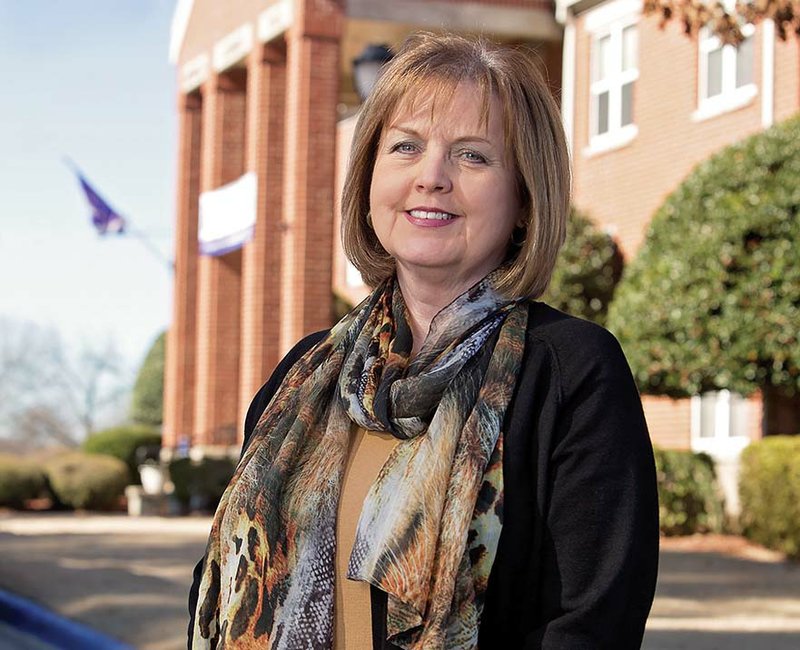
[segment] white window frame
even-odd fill
[[[721,42],[719,38],[711,33],[709,29],[704,27],[700,31],[698,39],[698,108],[692,115],[693,121],[701,121],[738,109],[751,103],[759,92],[755,81],[736,88],[737,54],[737,48],[729,44],[722,45],[721,93],[710,97],[705,96],[708,84],[708,57],[709,53],[720,48]],[[742,34],[746,38],[754,38],[756,28],[751,23],[741,27]],[[755,60],[753,60],[753,73],[755,76]],[[755,58],[755,47],[753,46],[753,54]]]
[[[745,398],[726,390],[721,390],[693,396],[691,400],[691,446],[693,451],[707,453],[717,459],[735,459],[749,443],[751,439],[746,435],[731,435],[734,430],[733,418],[747,419],[751,405]],[[705,398],[715,400],[714,431],[710,435],[702,436],[702,402]]]
[[[622,127],[622,86],[639,79],[638,52],[638,25],[641,12],[641,2],[627,0],[618,0],[605,4],[586,14],[585,27],[591,38],[590,57],[589,104],[589,145],[583,152],[588,156],[626,146],[638,135],[638,128],[635,121]],[[632,26],[636,29],[636,64],[634,69],[622,71],[623,50],[623,30]],[[594,71],[598,64],[598,42],[605,37],[609,37],[611,50],[609,56],[613,66],[607,77],[601,80],[594,80]],[[597,97],[604,91],[609,91],[609,129],[605,133],[597,134],[598,120]]]

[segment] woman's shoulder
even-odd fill
[[[539,301],[530,301],[529,306],[529,318],[527,332],[527,343],[533,349],[544,348],[562,381],[570,383],[590,375],[598,376],[598,374],[611,378],[631,380],[630,369],[621,347],[615,336],[601,325],[567,314]]]
[[[330,330],[320,330],[304,337],[295,344],[277,365],[271,376],[262,389],[263,390],[271,384],[275,383],[279,384],[288,372],[302,356],[322,340],[323,340]]]
[[[309,350],[326,336],[330,330],[322,330],[306,336],[296,343],[276,366],[271,375],[261,387],[252,400],[245,419],[245,439],[247,439],[264,410],[285,377],[294,364]]]
[[[538,339],[547,342],[559,350],[565,348],[573,351],[593,353],[608,347],[618,350],[620,346],[613,334],[599,324],[568,314],[539,301],[529,301],[529,317],[527,333],[528,339]]]
[[[305,336],[297,342],[294,346],[286,355],[279,365],[287,363],[291,366],[310,349],[324,338],[331,331],[328,329],[315,332]]]

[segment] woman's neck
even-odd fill
[[[413,344],[411,358],[415,357],[421,348],[428,334],[432,320],[440,311],[480,279],[466,281],[462,279],[454,281],[433,282],[430,277],[421,278],[419,274],[409,273],[398,267],[397,272],[397,279],[402,292],[408,315],[408,321],[413,337]]]

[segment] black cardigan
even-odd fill
[[[504,522],[490,576],[479,633],[480,649],[639,649],[654,594],[658,561],[658,509],[654,460],[638,393],[618,342],[604,328],[566,315],[542,303],[531,302],[522,368],[504,423]],[[245,446],[263,410],[293,363],[326,334],[322,332],[303,338],[283,360],[252,401],[245,422]],[[386,642],[386,595],[372,588],[373,648],[390,649],[396,647]],[[193,618],[202,563],[196,566],[188,608]],[[193,620],[189,623],[190,646]]]

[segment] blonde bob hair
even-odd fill
[[[538,298],[547,288],[561,246],[565,237],[570,197],[570,171],[567,147],[558,107],[531,54],[521,49],[504,46],[480,38],[420,33],[408,38],[397,55],[386,67],[384,73],[363,106],[356,126],[342,199],[342,237],[344,251],[369,286],[376,286],[395,271],[395,261],[380,244],[370,222],[370,190],[375,159],[384,128],[400,108],[422,96],[431,98],[432,118],[437,101],[447,101],[460,83],[474,83],[480,91],[483,121],[487,123],[491,97],[496,95],[502,107],[506,149],[517,176],[517,189],[526,225],[516,229],[498,287],[506,296],[514,298]]]

